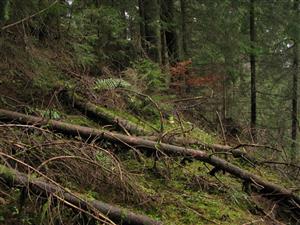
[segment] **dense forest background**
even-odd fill
[[[265,158],[265,162],[288,166],[280,172],[287,175],[286,179],[299,179],[300,142],[299,135],[299,80],[300,0],[42,0],[0,0],[0,85],[1,107],[51,119],[67,119],[65,115],[71,112],[70,108],[62,110],[58,98],[65,89],[72,90],[74,96],[67,102],[74,107],[75,91],[83,96],[81,100],[87,99],[108,109],[119,110],[128,120],[132,114],[159,133],[159,142],[166,136],[179,136],[183,139],[190,137],[199,138],[204,142],[210,144],[218,142],[224,146],[240,146],[247,142],[250,147],[263,148],[254,154],[259,159]],[[86,120],[79,125],[95,126]],[[196,127],[198,132],[192,134],[184,129],[192,130]],[[103,146],[116,148],[113,144],[106,143]],[[125,133],[130,135],[124,126],[119,124]],[[154,159],[155,166],[158,159],[156,155]],[[105,110],[106,115],[114,117]],[[210,223],[214,218],[203,223]],[[187,143],[182,144],[187,149]],[[168,167],[168,162],[163,165]]]

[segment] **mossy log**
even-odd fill
[[[72,103],[73,108],[74,107],[91,119],[97,122],[108,123],[106,124],[114,125],[121,130],[125,129],[130,133],[134,135],[145,135],[153,133],[153,132],[148,131],[141,126],[130,121],[122,117],[113,114],[113,113],[106,109],[100,106],[98,106],[84,99],[75,93],[70,92],[72,91],[62,90],[59,95],[61,100],[68,103]]]
[[[87,210],[90,213],[96,213],[95,209],[103,214],[111,220],[116,223],[126,225],[159,225],[163,223],[154,220],[148,217],[143,215],[139,215],[121,208],[100,201],[94,200],[83,200],[57,186],[41,180],[37,178],[29,177],[28,175],[2,165],[0,165],[0,177],[6,181],[9,185],[14,187],[16,186],[22,188],[22,187],[29,188],[32,192],[38,196],[51,196],[59,201],[63,200],[62,203],[67,202],[81,209]],[[68,203],[66,206],[70,206]]]
[[[48,120],[38,117],[31,116],[11,111],[0,109],[0,120],[4,121],[5,120],[13,121],[25,124],[33,124],[37,126],[45,125],[49,128],[69,135],[79,135],[86,138],[103,138],[112,141],[122,143],[126,143],[133,146],[146,148],[152,151],[157,151],[158,149],[168,155],[182,156],[205,162],[215,167],[216,170],[222,170],[231,174],[247,183],[255,185],[260,193],[266,193],[269,197],[273,196],[279,198],[296,202],[296,204],[300,205],[300,197],[295,194],[290,190],[281,186],[265,180],[261,177],[247,171],[236,166],[225,160],[201,150],[196,150],[164,143],[160,143],[133,136],[128,136],[113,132],[108,132],[86,127],[64,123],[59,121]]]
[[[118,126],[120,128],[124,128],[132,134],[137,136],[144,135],[151,135],[151,132],[138,125],[131,122],[130,121],[115,115],[107,110],[103,109],[103,108],[85,100],[76,94],[66,90],[60,92],[60,97],[63,101],[72,102],[72,105],[91,119],[97,122],[101,121]],[[195,145],[202,148],[207,149],[211,149],[218,152],[223,152],[227,153],[229,152],[235,157],[242,158],[254,165],[258,162],[254,157],[249,156],[246,152],[239,149],[234,149],[230,146],[226,145],[212,144],[206,144],[194,139],[189,138],[185,139],[175,137],[173,138],[169,138],[163,139],[163,141],[170,144],[183,145]],[[156,142],[158,138],[154,136],[148,138]]]

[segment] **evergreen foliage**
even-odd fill
[[[144,60],[140,60],[133,63],[133,67],[136,71],[138,75],[137,78],[140,81],[145,84],[146,88],[146,91],[155,92],[157,92],[162,91],[166,89],[166,75],[163,74],[160,68],[157,64],[152,62],[153,61],[146,59],[142,59]]]

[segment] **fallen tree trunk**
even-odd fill
[[[29,188],[31,191],[39,196],[41,195],[46,196],[50,196],[50,195],[60,202],[63,198],[62,204],[66,201],[79,208],[87,211],[93,213],[96,209],[114,222],[119,224],[128,225],[159,225],[163,223],[151,219],[147,216],[139,215],[111,205],[100,201],[94,200],[83,200],[57,186],[29,176],[23,173],[21,173],[15,170],[2,165],[0,165],[0,177],[4,179],[9,185],[14,186]],[[68,203],[66,206],[70,206]]]
[[[72,102],[72,105],[91,119],[97,122],[101,121],[105,121],[107,123],[115,125],[130,132],[130,133],[138,136],[143,135],[151,135],[151,132],[138,125],[131,122],[125,119],[112,114],[100,107],[94,104],[83,99],[76,94],[66,90],[60,92],[60,99],[68,103]],[[206,144],[199,141],[195,139],[189,139],[191,138],[184,139],[176,137],[170,138],[167,137],[161,141],[168,143],[179,145],[195,145],[202,148],[206,149],[210,149],[214,151],[221,152],[230,153],[236,158],[242,158],[254,165],[257,163],[256,159],[250,156],[246,152],[239,149],[234,149],[230,146],[226,145],[212,144]],[[157,142],[158,138],[154,136],[146,139],[152,140]]]
[[[138,135],[145,135],[153,133],[153,132],[148,131],[141,126],[137,124],[131,122],[121,117],[117,116],[105,109],[92,103],[85,100],[76,94],[66,90],[64,90],[60,92],[60,99],[64,101],[65,102],[72,103],[73,108],[74,107],[83,113],[91,119],[97,122],[102,122],[117,126],[118,128],[125,129],[131,133],[131,134]]]
[[[254,157],[250,156],[247,152],[237,148],[234,148],[228,145],[212,144],[207,144],[195,139],[192,139],[188,137],[187,138],[175,137],[166,137],[161,140],[162,142],[171,144],[175,145],[186,146],[195,146],[199,147],[203,149],[207,149],[211,150],[215,152],[227,154],[227,153],[231,153],[235,158],[241,158],[245,160],[255,166],[258,162]],[[153,136],[144,136],[143,138],[148,140],[157,141],[159,140],[159,137]]]
[[[144,139],[138,137],[128,136],[112,132],[108,132],[95,129],[52,120],[46,120],[42,118],[26,115],[11,111],[0,109],[0,120],[16,121],[20,123],[31,124],[39,126],[43,125],[47,125],[50,129],[59,131],[65,134],[72,135],[79,135],[86,138],[104,138],[116,142],[123,142],[133,146],[146,148],[153,151],[159,150],[169,155],[172,155],[188,157],[208,163],[215,167],[215,169],[225,171],[241,179],[246,183],[255,185],[259,188],[261,193],[267,193],[269,197],[272,195],[277,197],[284,198],[295,201],[298,204],[300,204],[300,197],[296,195],[290,190],[276,184],[269,182],[258,176],[240,168],[220,158],[203,151],[186,148],[163,143],[157,143],[157,142]]]

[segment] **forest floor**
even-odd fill
[[[280,207],[280,200],[272,201],[254,192],[248,193],[242,181],[227,173],[219,172],[212,176],[208,173],[214,168],[206,163],[192,160],[187,162],[181,157],[157,156],[139,151],[129,146],[117,144],[106,140],[86,140],[79,135],[73,137],[55,133],[46,126],[39,128],[28,125],[20,125],[12,121],[8,123],[0,123],[0,144],[1,152],[14,158],[10,159],[1,156],[1,164],[10,166],[35,177],[40,175],[35,171],[31,171],[25,166],[29,165],[74,193],[90,199],[95,199],[145,215],[169,225],[222,224],[234,225],[245,224],[296,224],[297,218],[290,218],[289,209]],[[7,57],[5,63],[0,63],[0,108],[83,126],[120,132],[128,134],[125,128],[94,121],[90,117],[74,108],[74,103],[65,104],[59,97],[60,90],[67,88],[73,90],[85,99],[103,108],[112,115],[121,117],[152,132],[160,130],[162,117],[165,135],[183,137],[192,137],[206,144],[222,144],[222,138],[214,132],[200,126],[192,127],[197,121],[189,121],[189,116],[172,114],[176,104],[171,101],[180,97],[164,93],[148,94],[154,99],[150,101],[146,95],[139,95],[121,88],[104,88],[100,90],[94,87],[96,78],[75,72],[68,66],[69,58],[63,53],[40,47],[30,49],[30,57],[20,50]],[[75,213],[64,205],[56,202],[49,197],[36,196],[25,188],[16,187],[12,188],[0,181],[0,224],[98,224],[81,213]],[[300,181],[286,175],[290,168],[284,165],[254,166],[243,159],[225,156],[230,162],[268,180],[291,189],[299,189]],[[259,159],[275,154],[273,149],[252,147],[248,153]],[[164,113],[161,118],[156,106]],[[19,165],[15,159],[23,162],[27,165]],[[24,198],[24,190],[30,192]],[[237,145],[235,141],[228,144]],[[188,146],[194,148],[198,146]]]

